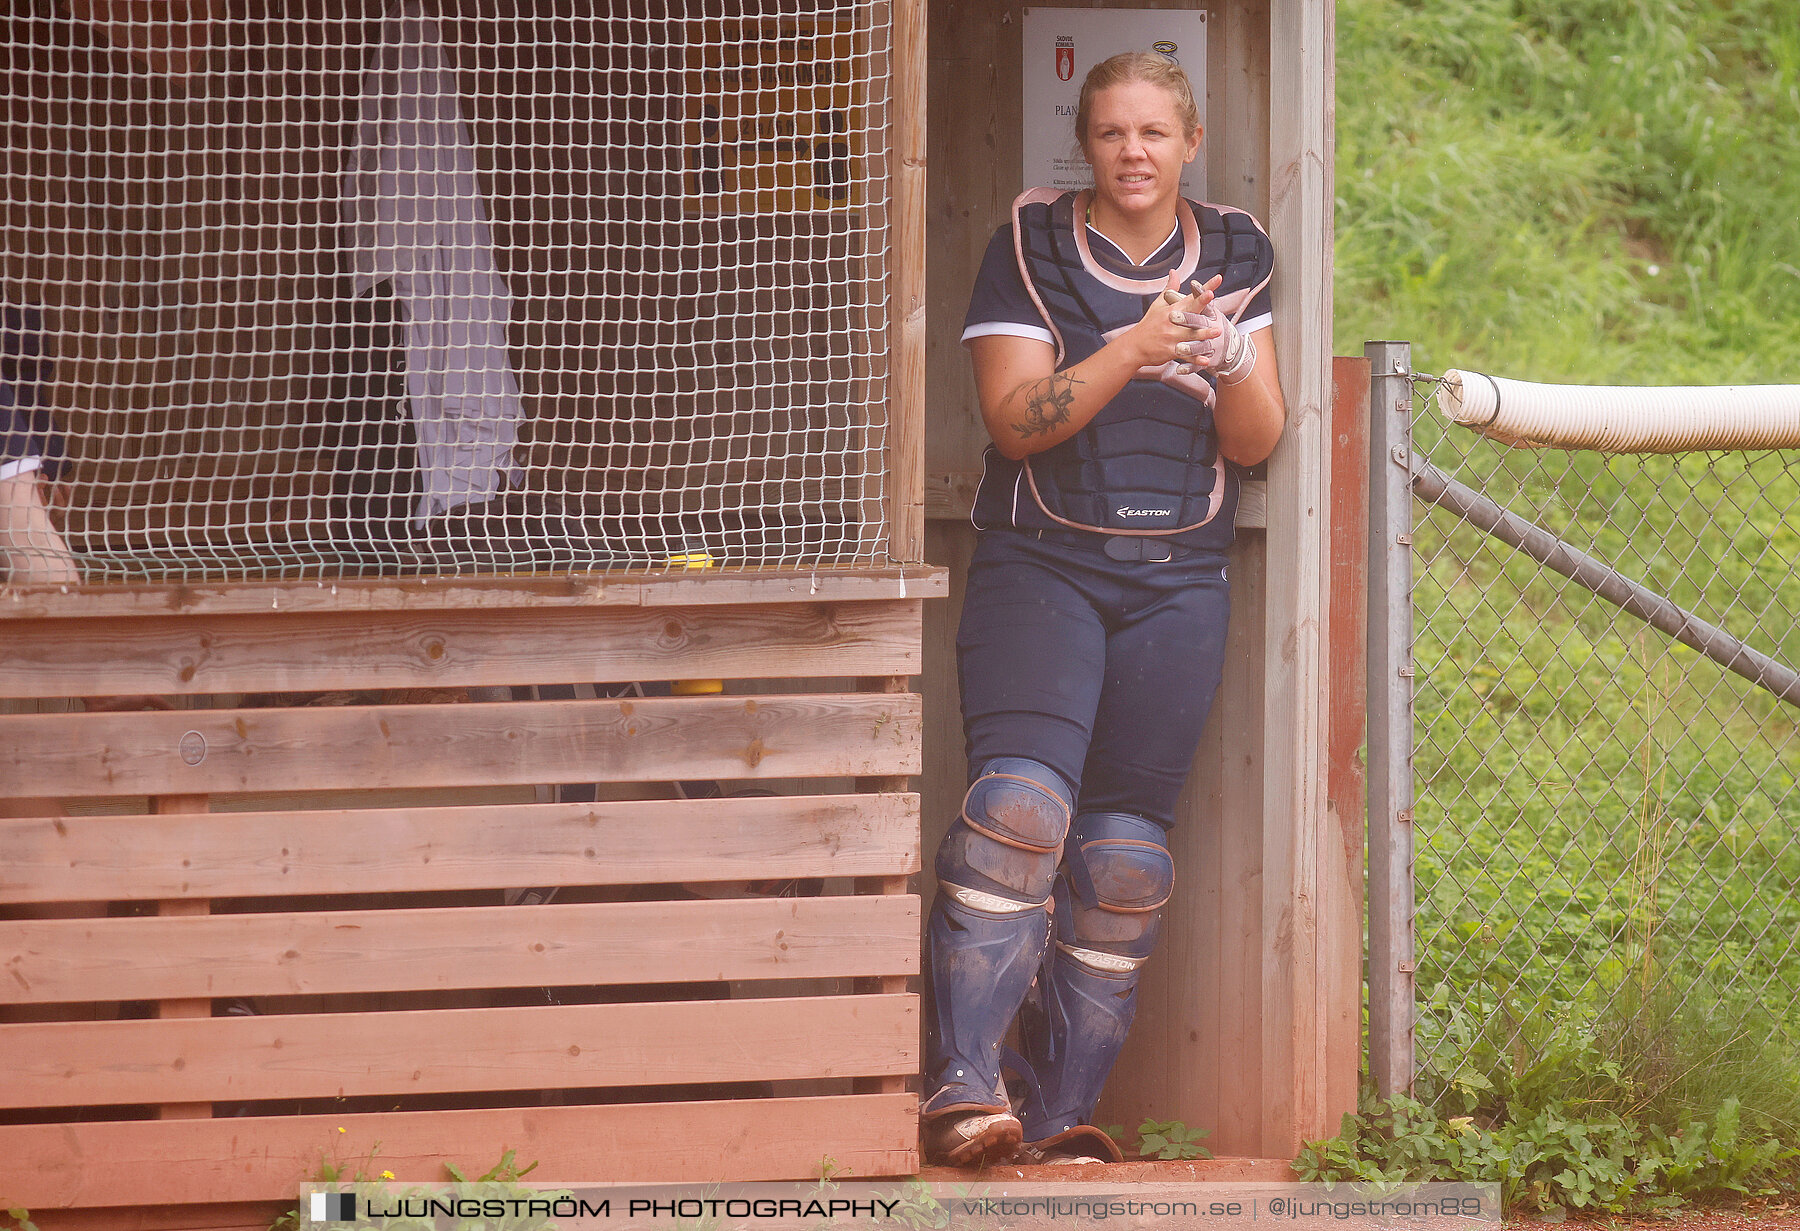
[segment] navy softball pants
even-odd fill
[[[957,642],[962,704],[971,779],[996,756],[1031,757],[1058,771],[1076,791],[1076,813],[1129,812],[1168,827],[1221,677],[1229,606],[1225,553],[1197,550],[1165,562],[1113,560],[1101,550],[1102,538],[1070,542],[1017,531],[983,530],[971,565]]]

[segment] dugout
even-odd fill
[[[498,530],[485,555],[408,551],[445,421],[417,411],[405,328],[425,311],[397,286],[368,298],[346,232],[346,154],[361,142],[390,1],[32,0],[7,17],[5,293],[40,307],[57,364],[50,401],[67,455],[57,515],[89,583],[0,590],[0,780],[17,816],[0,820],[0,950],[14,975],[0,995],[0,1187],[12,1202],[98,1223],[255,1225],[325,1163],[432,1179],[445,1158],[479,1172],[509,1148],[553,1179],[700,1180],[907,1173],[917,1162],[919,864],[963,788],[951,647],[979,426],[956,329],[974,259],[1016,187],[1018,6],[893,3],[642,7],[552,0],[439,0],[425,5],[454,91],[494,275],[510,300],[503,337],[519,406],[483,414],[451,487],[498,473],[574,527],[541,559]],[[1360,825],[1326,794],[1331,18],[1327,0],[1210,6],[1207,171],[1217,199],[1258,212],[1276,240],[1289,435],[1270,466],[1266,521],[1237,546],[1233,656],[1178,848],[1184,892],[1147,987],[1146,1014],[1108,1095],[1115,1120],[1148,1113],[1212,1127],[1215,1153],[1282,1159],[1355,1101]],[[82,697],[164,696],[176,709],[86,713]]]
[[[1178,878],[1157,954],[1146,967],[1137,1022],[1100,1107],[1101,1121],[1135,1126],[1145,1115],[1213,1130],[1205,1144],[1217,1155],[1291,1159],[1302,1140],[1331,1135],[1356,1101],[1360,1024],[1363,805],[1353,763],[1361,732],[1357,492],[1366,482],[1356,420],[1368,379],[1349,364],[1334,426],[1331,302],[1334,10],[1330,0],[1230,0],[1206,5],[1204,196],[1260,217],[1276,245],[1277,346],[1290,423],[1260,489],[1249,484],[1231,563],[1234,608],[1225,678],[1172,838]],[[927,558],[951,567],[952,601],[926,610],[924,849],[930,853],[956,807],[965,772],[956,705],[954,638],[961,580],[975,538],[967,520],[985,438],[960,331],[968,293],[987,240],[1020,188],[1026,5],[999,0],[932,0],[930,30],[926,430]],[[1193,10],[1156,1],[1078,7]],[[1333,550],[1332,532],[1353,533]],[[1347,450],[1333,471],[1333,446]],[[1350,514],[1333,526],[1334,505]],[[1352,567],[1334,575],[1334,556]]]
[[[7,304],[8,448],[44,463],[16,473],[52,504],[59,537],[13,523],[12,561],[49,570],[66,543],[81,577],[0,587],[0,962],[0,1191],[43,1225],[266,1226],[308,1178],[480,1175],[506,1156],[558,1181],[704,1181],[907,1174],[916,1164],[918,824],[922,607],[947,586],[921,550],[922,110],[895,105],[923,79],[922,15],[891,3],[643,6],[558,0],[27,0],[0,19],[6,90],[0,287]]]

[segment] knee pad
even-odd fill
[[[1057,919],[1058,947],[1070,957],[1097,972],[1126,975],[1140,967],[1154,949],[1162,908],[1172,893],[1175,872],[1163,828],[1143,818],[1123,813],[1090,813],[1075,819],[1062,883],[1058,885]]]
[[[1041,907],[1050,898],[1056,870],[1070,823],[1072,792],[1055,770],[1026,758],[999,758],[987,763],[965,796],[962,811],[941,843],[934,863],[941,889],[969,908],[991,915]]]

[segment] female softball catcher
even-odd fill
[[[1200,150],[1200,120],[1185,73],[1158,54],[1130,53],[1099,63],[1084,80],[1075,131],[1095,175],[1092,191],[1027,191],[988,246],[965,326],[990,444],[973,515],[979,534],[957,641],[971,787],[935,858],[939,889],[927,929],[932,1024],[921,1131],[929,1159],[964,1165],[1022,1155],[1043,1162],[1119,1160],[1116,1145],[1088,1123],[1135,1012],[1135,987],[1175,879],[1165,834],[1221,675],[1229,600],[1225,550],[1232,543],[1239,468],[1266,458],[1285,420],[1271,340],[1273,248],[1249,214],[1181,198],[1180,171]],[[1017,1015],[1022,1055],[1003,1050],[1002,1038]]]

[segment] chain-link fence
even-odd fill
[[[1412,536],[1417,1067],[1427,1081],[1484,1085],[1500,1067],[1516,1074],[1558,1026],[1624,1030],[1647,1016],[1720,1015],[1800,1055],[1800,711],[1451,513],[1418,500]],[[1414,380],[1412,473],[1428,464],[1783,664],[1800,664],[1800,452],[1625,455],[1508,447],[1447,423],[1436,404],[1438,382]]]

